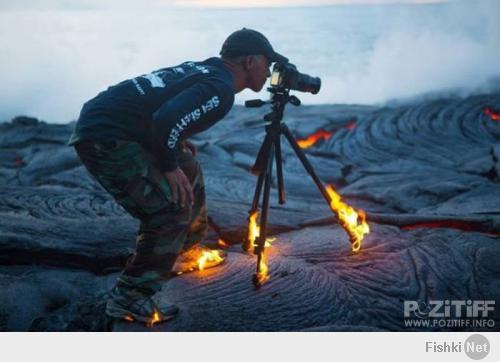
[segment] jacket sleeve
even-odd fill
[[[167,101],[153,114],[152,131],[152,147],[158,166],[162,172],[174,171],[178,166],[176,151],[181,140],[186,138],[186,134],[190,134],[193,129],[203,129],[209,126],[213,120],[222,118],[232,104],[232,99],[234,99],[234,93],[224,82],[217,80],[205,80],[196,83],[185,89],[172,98]]]

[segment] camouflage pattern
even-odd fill
[[[203,176],[200,166],[189,150],[178,152],[179,165],[191,182],[195,198],[195,205],[181,208],[178,203],[173,203],[170,189],[166,178],[155,165],[152,155],[136,141],[117,141],[93,142],[85,141],[75,145],[76,150],[86,168],[126,211],[141,222],[136,241],[136,249],[117,281],[117,287],[134,299],[149,297],[161,288],[161,284],[169,275],[175,261],[180,252],[187,249],[202,240],[206,234],[207,226],[207,216]]]

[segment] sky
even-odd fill
[[[448,2],[453,0],[144,0],[140,1],[134,0],[40,0],[2,0],[0,3],[0,9],[52,9],[56,8],[63,9],[85,9],[108,8],[133,7],[167,6],[182,7],[275,7],[298,6],[319,6],[344,5],[403,4],[411,4],[434,3]]]
[[[83,103],[111,85],[162,67],[175,65],[187,60],[200,60],[217,55],[223,41],[229,33],[244,26],[262,31],[270,40],[276,50],[290,58],[299,70],[322,79],[322,89],[318,95],[299,94],[304,104],[340,103],[381,104],[388,101],[460,89],[464,95],[490,91],[500,84],[500,21],[500,0],[458,0],[436,5],[407,5],[416,1],[406,0],[404,5],[307,7],[298,8],[294,6],[250,9],[210,9],[200,11],[190,6],[174,6],[174,1],[156,0],[79,0],[0,0],[0,10],[5,10],[10,2],[12,11],[0,11],[0,76],[5,87],[0,87],[0,123],[21,114],[32,116],[51,122],[63,123],[76,119]],[[236,95],[236,104],[248,99],[269,97],[265,90],[258,95],[246,90]],[[311,0],[317,5],[335,2],[331,0]],[[290,0],[287,5],[299,5],[301,0]],[[166,8],[157,8],[166,3]]]

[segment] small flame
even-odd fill
[[[231,246],[222,239],[220,237],[217,242],[217,245],[220,247],[224,248],[228,248]]]
[[[484,113],[489,116],[492,120],[496,121],[500,121],[500,113],[494,111],[490,108],[488,107],[484,109]]]
[[[349,236],[352,246],[352,251],[356,252],[360,250],[362,240],[364,239],[364,236],[370,232],[369,226],[366,221],[366,216],[364,210],[359,210],[358,212],[341,200],[341,196],[335,191],[331,185],[327,185],[326,190],[330,198],[330,207],[332,211],[336,213],[340,224],[345,229]]]
[[[251,214],[249,218],[248,233],[248,244],[250,248],[249,252],[255,250],[255,243],[257,239],[260,235],[260,227],[257,221],[259,215],[257,210]],[[254,277],[254,283],[259,286],[269,279],[267,262],[266,261],[265,252],[263,249],[260,261],[258,267],[258,271]],[[272,246],[272,242],[274,242],[277,238],[266,238],[264,245],[264,248],[268,248]]]
[[[207,262],[219,262],[223,261],[223,259],[220,255],[218,250],[213,250],[209,251],[203,251],[202,254],[198,260],[198,270],[203,271]]]
[[[249,218],[248,231],[248,236],[247,238],[250,251],[253,251],[255,241],[260,234],[260,227],[258,224],[257,220],[259,215],[258,211],[256,211],[251,214]]]
[[[152,316],[150,321],[147,323],[148,327],[152,327],[161,320],[159,312],[155,309]]]
[[[255,275],[255,279],[254,281],[257,286],[259,286],[266,282],[269,279],[268,268],[264,251],[261,256],[260,262],[258,267],[258,271]]]
[[[304,149],[308,148],[312,146],[321,139],[326,140],[330,139],[332,137],[333,133],[322,129],[320,129],[314,133],[306,138],[302,139],[298,139],[297,142],[300,148]]]
[[[133,322],[134,320],[134,318],[132,316],[128,315],[127,315],[123,317],[123,319],[129,322]]]
[[[248,244],[250,248],[249,250],[250,252],[254,250],[255,244],[256,239],[260,236],[260,227],[258,224],[257,220],[259,215],[258,211],[256,211],[251,214],[249,218],[248,233]],[[265,244],[264,247],[266,248],[270,247],[272,242],[276,240],[276,238],[266,238]]]

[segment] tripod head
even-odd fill
[[[300,106],[301,102],[299,98],[294,95],[289,94],[290,89],[288,89],[281,87],[268,87],[267,89],[271,94],[271,98],[268,102],[260,99],[256,99],[250,100],[245,101],[245,107],[252,108],[259,108],[267,104],[272,104],[272,112],[264,116],[264,120],[268,122],[278,121],[279,122],[282,120],[285,107],[288,102],[295,106]]]
[[[298,71],[296,66],[290,63],[283,64],[279,63],[275,63],[271,76],[270,85],[267,89],[271,94],[271,101],[264,101],[259,99],[251,100],[245,102],[245,107],[260,107],[266,104],[272,104],[272,112],[265,116],[265,120],[270,122],[282,120],[284,108],[288,102],[295,106],[300,106],[301,102],[298,97],[289,94],[290,90],[295,90],[317,94],[321,86],[321,79],[318,77],[312,77]]]

